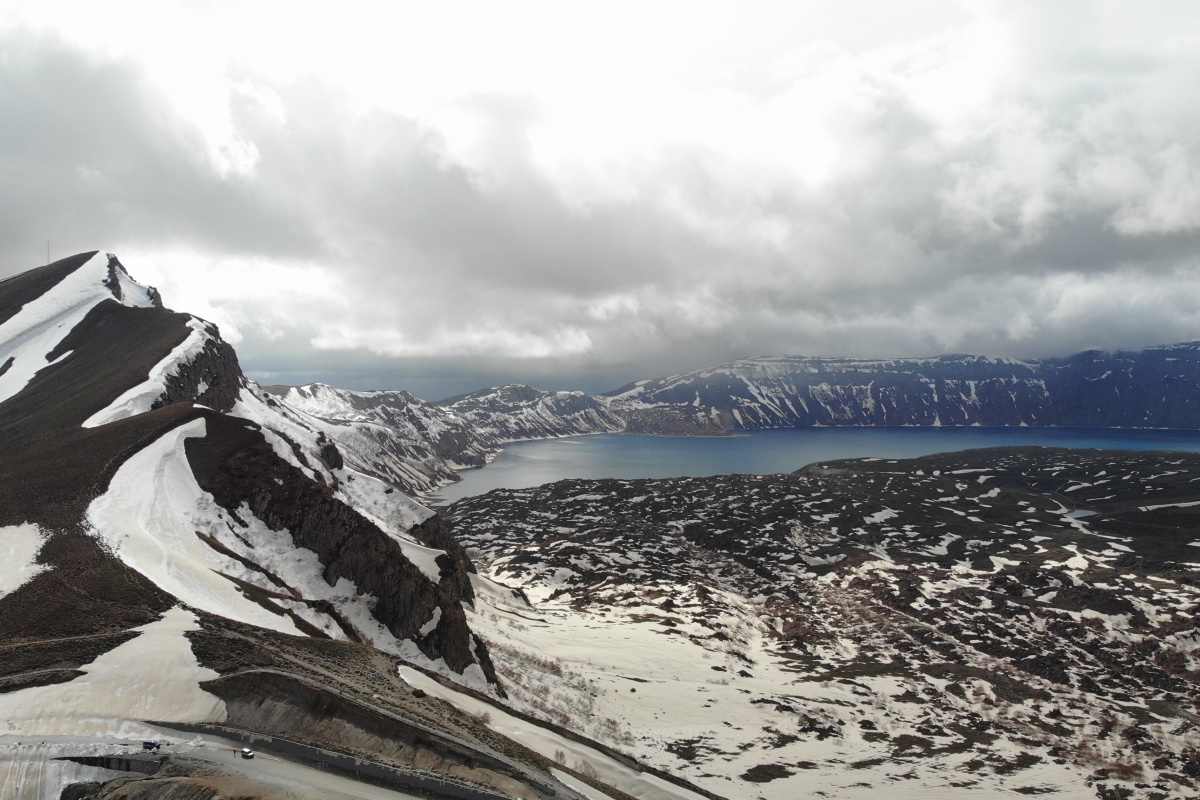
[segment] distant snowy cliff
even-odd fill
[[[457,480],[456,469],[484,465],[508,441],[627,430],[629,424],[622,415],[611,410],[608,398],[587,396],[581,392],[551,392],[520,385],[509,385],[464,395],[435,404],[423,401],[404,391],[351,391],[316,383],[300,387],[278,386],[255,387],[265,401],[284,413],[302,414],[309,424],[325,433],[356,468],[411,492],[424,492]]]
[[[1132,352],[1087,351],[1061,360],[1017,360],[950,354],[926,359],[869,360],[793,357],[743,359],[697,371],[632,383],[601,396],[543,390],[517,384],[491,388],[430,404],[406,392],[341,390],[320,384],[298,387],[263,387],[273,400],[310,416],[357,467],[409,491],[423,492],[457,479],[456,469],[484,464],[504,442],[606,432],[718,436],[736,430],[825,426],[1036,426],[1200,429],[1200,343],[1186,343]]]
[[[866,360],[789,357],[745,359],[694,372],[630,384],[609,394],[612,407],[633,417],[649,409],[669,409],[703,427],[716,425],[726,430],[822,426],[1018,426],[1200,428],[1200,343],[1186,343],[1132,352],[1087,351],[1065,359],[1020,361],[967,355],[948,355],[925,359]]]

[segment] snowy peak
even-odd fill
[[[115,301],[126,307],[146,307],[161,306],[157,292],[134,281],[112,254],[95,252],[73,257],[6,280],[4,287],[12,299],[7,307],[0,307],[0,388],[0,403],[20,392],[40,370],[69,354],[57,352],[62,341],[96,306],[105,301]]]
[[[263,386],[263,391],[276,396],[293,408],[332,422],[370,422],[388,424],[403,424],[402,420],[420,420],[436,428],[447,423],[449,418],[435,406],[419,399],[407,391],[394,391],[378,390],[360,391],[341,389],[321,383],[314,383],[302,386]]]
[[[177,402],[197,402],[222,411],[231,408],[241,373],[231,347],[222,341],[215,326],[200,319],[164,309],[158,291],[135,281],[114,254],[96,252],[82,254],[9,278],[0,285],[0,404],[28,391],[38,395],[37,385],[53,384],[69,390],[76,398],[75,407],[89,411],[76,420],[85,427],[96,427]]]

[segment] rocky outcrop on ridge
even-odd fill
[[[352,582],[360,593],[375,597],[373,615],[400,640],[412,639],[431,660],[442,658],[453,671],[460,672],[473,663],[470,633],[463,614],[461,602],[470,600],[469,579],[456,577],[464,565],[444,555],[443,569],[451,579],[435,583],[406,557],[397,542],[352,508],[334,497],[329,487],[307,478],[300,469],[279,458],[258,430],[250,430],[244,422],[233,417],[210,417],[206,437],[186,440],[187,456],[200,486],[235,517],[243,507],[273,530],[288,530],[296,545],[315,552],[324,569],[322,577],[332,587],[343,577]],[[441,610],[434,630],[422,632],[422,626],[434,615],[435,609]]]

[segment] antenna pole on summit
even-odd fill
[[[46,263],[49,264],[50,262],[50,240],[47,240],[47,256]]]

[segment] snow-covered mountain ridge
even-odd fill
[[[74,798],[111,797],[113,770],[96,766],[122,755],[120,740],[171,738],[189,726],[232,738],[252,731],[379,764],[399,786],[448,785],[470,796],[581,800],[584,795],[559,779],[547,758],[412,688],[397,664],[446,679],[451,694],[465,686],[493,699],[502,697],[486,645],[469,627],[465,614],[476,602],[471,561],[434,512],[356,465],[363,453],[387,461],[367,444],[344,455],[318,418],[284,404],[243,377],[234,351],[210,322],[165,308],[157,292],[134,281],[114,255],[86,252],[0,282],[0,760],[0,797],[58,797],[75,775],[97,782],[77,784],[67,793]],[[193,747],[154,764],[172,766],[162,779],[120,796],[324,797],[322,790],[272,787]],[[50,737],[54,743],[30,750],[19,742]]]
[[[521,440],[627,430],[626,419],[610,410],[607,398],[592,397],[580,392],[552,392],[521,385],[510,385],[468,394],[435,404],[424,401],[404,391],[350,391],[317,383],[298,387],[262,386],[267,402],[306,416],[310,423],[322,430],[357,468],[412,493],[422,493],[459,479],[456,470],[486,464],[506,442]]]

